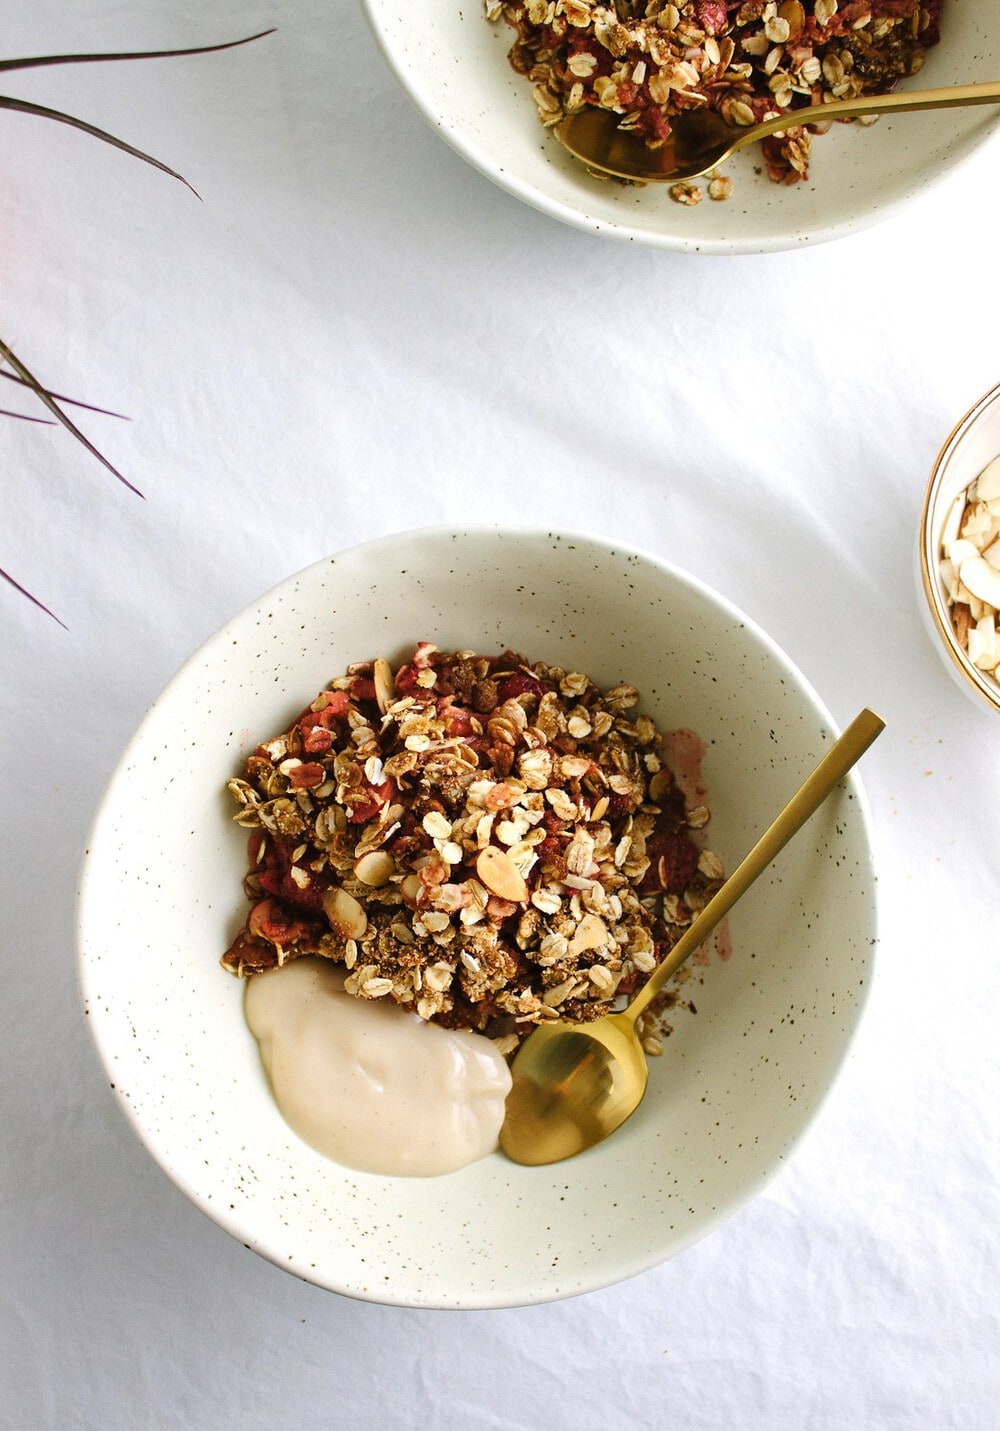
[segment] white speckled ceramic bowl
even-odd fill
[[[461,1172],[425,1181],[352,1173],[322,1158],[292,1135],[274,1106],[242,1015],[242,987],[217,962],[242,919],[245,845],[223,786],[255,744],[280,730],[351,660],[401,656],[417,639],[486,651],[512,646],[533,658],[588,672],[603,686],[626,679],[639,685],[646,709],[666,728],[693,728],[708,746],[703,768],[713,811],[711,845],[732,868],[836,735],[831,718],[801,675],[751,620],[699,583],[655,558],[583,536],[540,532],[434,529],[387,537],[315,564],[254,603],[196,652],[155,702],[126,751],[97,814],[83,868],[79,908],[79,960],[85,1011],[109,1080],[138,1137],[177,1185],[236,1239],[302,1278],[356,1297],[407,1305],[473,1308],[522,1304],[568,1296],[629,1277],[684,1249],[758,1192],[781,1164],[816,1112],[848,1048],[868,988],[876,929],[874,877],[861,787],[853,776],[801,833],[731,917],[729,936],[690,986],[697,1013],[680,1011],[641,1108],[616,1136],[575,1160],[543,1169],[516,1166],[497,1153]]]
[[[1000,683],[976,667],[958,643],[939,569],[942,533],[952,504],[990,462],[1000,454],[1000,384],[985,395],[959,422],[940,451],[925,493],[918,536],[917,571],[921,613],[932,642],[959,686],[980,708],[1000,712]]]
[[[718,253],[774,251],[846,235],[885,217],[965,159],[999,129],[995,108],[956,110],[881,118],[875,126],[839,125],[816,141],[809,182],[788,186],[771,183],[760,172],[760,154],[744,150],[722,168],[736,181],[732,199],[686,207],[673,202],[664,186],[627,187],[593,178],[540,127],[529,81],[513,73],[506,58],[513,32],[505,25],[486,22],[481,0],[407,0],[363,0],[371,25],[391,70],[424,118],[470,163],[517,198],[562,221],[600,235],[673,249]],[[931,51],[919,76],[906,83],[916,89],[1000,79],[1000,8],[994,0],[945,0],[941,43]]]

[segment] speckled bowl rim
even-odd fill
[[[843,782],[853,800],[862,857],[867,930],[861,990],[854,994],[853,1020],[841,1039],[825,1085],[816,1092],[811,1108],[782,1143],[770,1164],[754,1179],[735,1187],[696,1228],[682,1235],[668,1251],[656,1244],[628,1260],[623,1259],[614,1274],[578,1278],[571,1287],[532,1286],[513,1293],[484,1294],[480,1287],[463,1284],[456,1294],[402,1296],[390,1289],[363,1287],[335,1276],[311,1274],[300,1260],[286,1257],[284,1244],[269,1245],[242,1217],[205,1198],[173,1167],[133,1106],[114,1082],[113,1050],[106,1044],[99,1019],[86,1018],[99,1060],[109,1078],[116,1102],[141,1145],[166,1175],[199,1210],[246,1247],[278,1268],[317,1286],[357,1300],[404,1307],[451,1310],[488,1310],[541,1304],[578,1296],[628,1280],[668,1261],[702,1240],[770,1185],[820,1115],[853,1048],[871,992],[879,933],[879,910],[873,827],[867,797],[856,768]],[[584,531],[547,531],[528,525],[462,524],[416,528],[379,537],[339,551],[335,558],[365,555],[376,559],[391,552],[400,541],[473,537],[555,539],[588,544],[606,554],[624,556],[648,564],[743,626],[793,685],[832,740],[838,733],[837,725],[810,682],[770,636],[740,608],[698,578],[656,554],[630,543],[612,542]],[[95,1012],[88,1006],[91,972],[85,948],[89,875],[101,829],[134,750],[155,710],[216,645],[228,644],[234,633],[276,597],[327,568],[332,558],[326,556],[280,581],[252,601],[200,645],[176,671],[147,710],[121,755],[91,823],[79,876],[76,926],[78,983],[85,1014]]]
[[[982,698],[991,710],[1000,713],[1000,686],[990,682],[973,664],[959,645],[936,573],[939,556],[936,534],[939,529],[938,510],[939,495],[951,461],[967,436],[987,411],[1000,401],[1000,382],[979,399],[956,424],[944,442],[936,458],[925,492],[921,513],[918,542],[920,580],[924,598],[933,628],[939,639],[939,647],[953,671],[965,684],[970,692]]]

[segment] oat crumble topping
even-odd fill
[[[517,34],[509,53],[512,67],[531,82],[541,124],[549,126],[590,104],[621,114],[621,128],[639,132],[653,148],[668,139],[671,117],[682,110],[709,106],[736,126],[749,126],[788,111],[788,130],[761,141],[767,174],[774,182],[793,183],[808,177],[812,138],[830,125],[795,126],[794,109],[833,100],[887,92],[921,68],[927,49],[938,43],[941,0],[684,0],[484,0],[487,19],[505,21]],[[689,184],[673,186],[672,195],[681,204],[698,203]],[[729,189],[717,185],[711,199],[728,198]]]
[[[259,745],[228,788],[240,806],[234,820],[251,831],[245,890],[251,904],[244,926],[221,962],[243,977],[310,953],[344,964],[347,991],[362,998],[390,998],[427,1020],[486,1033],[510,1053],[535,1024],[555,1018],[592,1020],[638,989],[723,879],[722,865],[697,834],[709,821],[705,805],[690,809],[663,755],[663,735],[638,709],[639,692],[625,683],[603,692],[588,677],[505,651],[499,657],[444,651],[423,641],[395,672],[383,659],[353,665],[322,692],[285,732]],[[640,1029],[648,1053],[657,1054],[659,1003]]]

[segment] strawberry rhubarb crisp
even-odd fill
[[[568,113],[592,104],[621,115],[621,128],[637,132],[654,148],[669,138],[671,117],[686,109],[710,107],[735,126],[749,126],[787,111],[788,129],[761,142],[769,178],[789,184],[807,177],[812,136],[825,126],[795,126],[794,110],[826,101],[886,92],[921,68],[927,49],[938,42],[941,0],[677,0],[485,0],[488,19],[504,19],[516,34],[509,56],[514,69],[531,80],[542,124],[554,125]],[[709,190],[713,197],[727,197],[730,181],[721,179]],[[691,193],[674,196],[691,203]]]
[[[229,787],[239,805],[236,821],[249,829],[248,916],[222,963],[236,975],[252,975],[303,955],[323,955],[347,968],[346,991],[363,999],[390,999],[430,1021],[486,1033],[511,1052],[536,1023],[555,1018],[590,1020],[638,989],[722,879],[722,864],[700,844],[708,808],[690,808],[665,759],[663,737],[651,719],[637,712],[638,691],[625,683],[602,692],[587,676],[536,662],[510,651],[488,657],[421,644],[395,672],[384,659],[353,666],[319,695],[285,732],[259,745]],[[648,1052],[657,1052],[650,1023],[646,1030]]]

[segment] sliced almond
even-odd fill
[[[544,991],[543,1002],[547,1007],[555,1008],[562,1004],[572,993],[576,981],[573,976]]]
[[[609,932],[603,920],[598,916],[592,913],[587,913],[581,919],[570,942],[569,949],[571,954],[577,955],[589,949],[600,948],[607,944],[609,940]]]
[[[964,491],[953,500],[946,516],[942,532],[941,543],[943,551],[947,554],[958,537],[965,508],[966,496]]]
[[[997,628],[993,616],[983,616],[976,625],[969,630],[967,652],[970,662],[982,669],[992,671],[1000,658],[1000,650],[998,650]]]
[[[415,874],[409,874],[402,881],[400,885],[400,893],[405,903],[412,907],[416,907],[421,886],[421,882],[419,876]]]
[[[395,690],[393,673],[389,662],[383,658],[377,658],[373,665],[373,679],[376,701],[380,712],[384,715],[395,700]]]
[[[968,643],[968,636],[971,623],[971,614],[969,606],[963,602],[956,602],[953,607],[952,613],[957,642],[961,649],[966,650]]]
[[[967,507],[962,526],[962,537],[968,540],[980,548],[988,541],[992,526],[992,516],[985,502],[978,501],[971,504]]]
[[[367,930],[367,916],[363,907],[355,898],[339,887],[333,886],[323,894],[323,908],[332,930],[346,939],[359,939]]]
[[[476,862],[477,873],[483,884],[494,894],[503,899],[516,904],[526,902],[530,893],[526,882],[508,853],[491,844],[480,852]]]
[[[1000,609],[1000,572],[981,556],[977,555],[973,558],[962,562],[960,569],[961,583],[979,600],[996,609]]]
[[[354,864],[354,873],[359,880],[370,887],[377,888],[384,886],[395,872],[395,861],[389,853],[383,850],[375,850],[362,855]]]
[[[979,548],[966,538],[960,537],[953,542],[946,553],[956,569],[960,569],[965,562],[976,558],[980,555]]]

